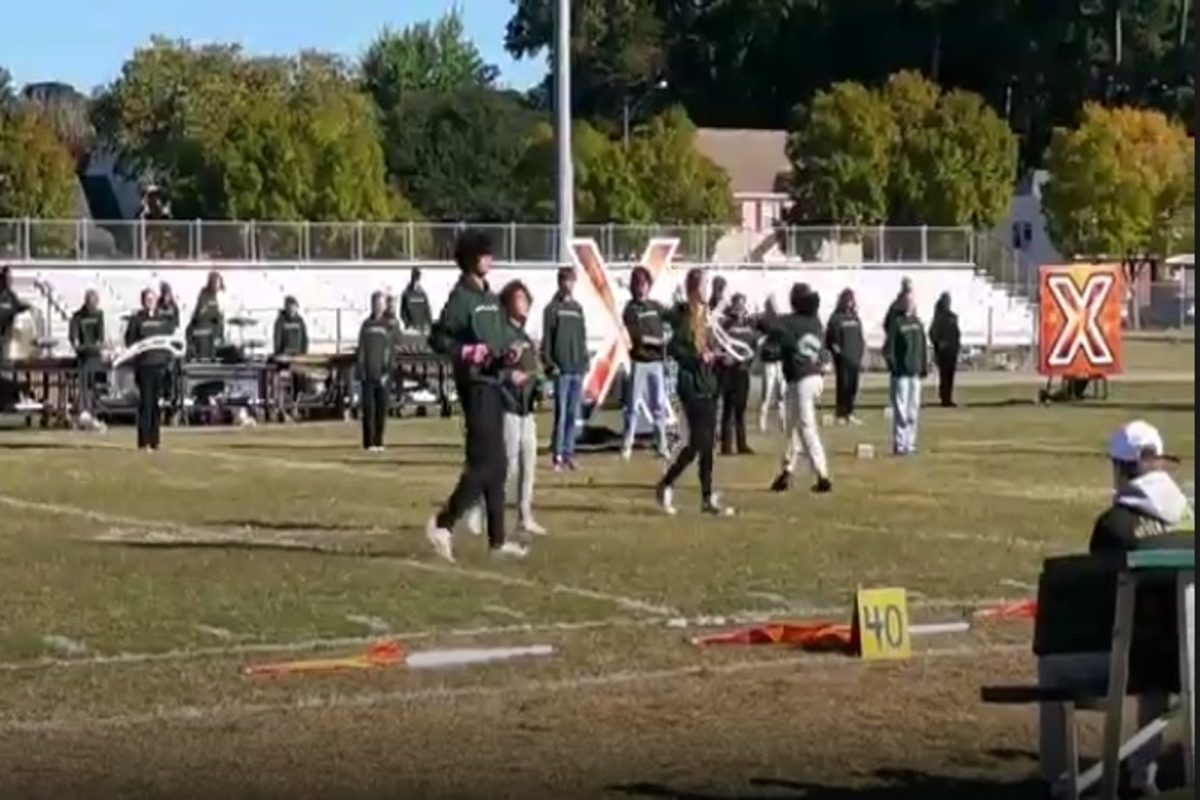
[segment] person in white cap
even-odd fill
[[[1182,534],[1194,529],[1194,513],[1190,502],[1165,469],[1166,464],[1175,460],[1166,454],[1163,438],[1156,428],[1143,420],[1136,420],[1121,426],[1111,437],[1108,449],[1113,471],[1114,491],[1112,506],[1100,515],[1094,526],[1089,549],[1094,554],[1119,553],[1154,545],[1147,541],[1170,533]],[[1045,687],[1090,684],[1104,685],[1108,678],[1109,652],[1043,656],[1038,662],[1039,684]],[[1066,720],[1060,704],[1043,704],[1040,713],[1040,769],[1043,779],[1053,787],[1066,768],[1066,756],[1062,746],[1066,733]],[[1161,736],[1150,741],[1129,758],[1129,788],[1142,797],[1156,794],[1157,760],[1162,750]],[[1163,628],[1163,637],[1174,638],[1174,605],[1172,592],[1161,602],[1147,604],[1140,593],[1136,625],[1142,627]],[[1169,702],[1165,694],[1158,692],[1138,695],[1138,726],[1140,730],[1166,712]],[[1163,614],[1163,605],[1170,606],[1170,614]]]

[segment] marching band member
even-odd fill
[[[915,299],[910,294],[905,297],[903,313],[894,319],[887,338],[888,346],[884,354],[891,375],[892,403],[893,454],[899,456],[916,454],[918,425],[921,400],[921,381],[927,374],[927,353],[925,328],[917,316]]]
[[[516,485],[519,531],[534,535],[544,535],[548,532],[534,520],[532,506],[538,442],[534,410],[539,391],[537,351],[525,328],[531,304],[531,296],[527,287],[517,279],[502,288],[499,299],[505,318],[506,334],[511,343],[510,350],[513,354],[500,373],[500,383],[504,401],[504,435],[507,459],[507,478]],[[468,527],[474,534],[482,531],[484,506],[481,498],[469,512]]]
[[[422,274],[420,268],[413,268],[410,275],[410,281],[402,293],[400,304],[400,318],[406,329],[428,334],[432,324],[432,318],[431,307],[427,296],[420,284]]]
[[[385,319],[385,300],[382,292],[376,291],[371,295],[371,314],[361,325],[357,348],[357,361],[361,393],[361,403],[360,408],[363,448],[369,452],[382,452],[386,419],[390,403],[389,382],[394,362],[394,329],[392,323]]]
[[[961,345],[961,334],[957,315],[951,309],[951,295],[947,292],[943,292],[936,303],[933,318],[928,332],[939,374],[939,399],[942,407],[956,407],[953,397],[955,377]]]
[[[388,324],[391,330],[394,344],[398,344],[401,327],[401,323],[397,312],[396,299],[393,294],[389,293],[386,296],[383,314],[383,318]]]
[[[720,360],[719,375],[721,379],[721,455],[730,455],[734,453],[734,443],[736,435],[736,453],[743,455],[754,454],[747,441],[745,416],[748,403],[752,357],[744,360],[728,357]],[[757,333],[748,314],[745,295],[738,293],[732,296],[722,324],[725,332],[735,341],[744,345],[749,354],[753,354],[757,338]]]
[[[790,299],[792,313],[774,319],[771,332],[780,345],[784,375],[787,385],[785,393],[786,417],[786,445],[781,472],[770,487],[772,491],[783,492],[791,487],[793,474],[802,449],[817,480],[812,491],[824,494],[832,489],[825,452],[818,429],[816,405],[823,391],[823,330],[818,316],[819,296],[807,284],[797,283],[791,288]]]
[[[648,297],[652,279],[646,267],[638,266],[631,273],[631,298],[623,312],[623,321],[631,342],[631,373],[629,381],[630,390],[625,402],[622,456],[626,461],[631,457],[637,426],[637,406],[644,402],[652,414],[657,454],[664,459],[668,454],[666,423],[667,390],[664,363],[665,349],[664,310],[660,304]]]
[[[656,498],[661,508],[670,515],[677,513],[673,501],[673,485],[687,467],[698,458],[703,512],[719,516],[731,515],[733,511],[721,504],[720,497],[713,490],[713,456],[716,428],[716,408],[719,389],[717,376],[714,370],[717,356],[711,348],[707,305],[703,293],[703,270],[691,269],[685,277],[686,300],[674,307],[670,313],[670,322],[673,332],[670,342],[670,354],[679,367],[678,392],[687,419],[688,441],[656,486]]]
[[[136,385],[139,391],[139,402],[137,414],[137,444],[141,451],[156,451],[160,445],[161,403],[170,366],[175,357],[168,351],[163,349],[150,349],[138,355],[134,363]],[[130,318],[125,334],[125,345],[129,347],[148,338],[173,334],[177,328],[174,318],[158,315],[154,291],[146,288],[141,295],[141,309]]]
[[[218,272],[213,271],[209,273],[205,287],[201,289],[186,332],[187,338],[187,359],[192,360],[211,360],[216,358],[217,350],[224,340],[224,319],[220,304],[220,294],[224,289],[223,280]]]
[[[542,359],[548,374],[554,381],[554,425],[552,439],[553,466],[555,470],[575,469],[576,424],[582,398],[583,380],[589,364],[587,345],[586,323],[581,305],[573,297],[575,274],[571,268],[561,268],[557,276],[558,292],[544,310],[542,334]]]
[[[31,307],[21,299],[12,288],[12,275],[10,267],[4,266],[0,271],[0,363],[6,363],[8,359],[8,354],[15,318],[19,315],[28,311]]]
[[[291,361],[292,357],[306,355],[309,347],[306,323],[299,313],[297,300],[291,296],[286,296],[284,302],[284,306],[278,314],[274,324],[273,337],[273,355],[278,368],[275,387],[277,411],[282,419],[287,417],[286,407],[294,404],[300,389],[300,383],[302,376],[292,369]]]
[[[181,317],[180,310],[171,285],[165,281],[160,282],[158,299],[156,307],[156,316],[169,319],[175,328],[179,326]]]
[[[456,243],[455,260],[462,272],[428,338],[432,349],[454,360],[455,382],[466,420],[466,463],[456,487],[440,512],[428,521],[425,535],[439,556],[453,563],[452,528],[482,495],[487,517],[488,543],[494,558],[524,558],[529,550],[523,545],[505,540],[505,487],[507,468],[504,434],[504,403],[498,375],[510,353],[498,299],[491,291],[485,279],[492,265],[492,242],[483,232],[465,231]]]
[[[759,358],[762,365],[761,394],[758,423],[760,432],[767,432],[770,413],[774,408],[781,427],[785,425],[784,398],[784,383],[779,343],[768,335],[760,335]],[[777,316],[774,297],[768,294],[763,313],[756,319],[756,326],[760,334],[767,334],[772,322]]]
[[[854,415],[855,405],[858,392],[862,361],[865,350],[862,326],[857,311],[855,294],[848,288],[841,292],[835,309],[827,323],[825,335],[825,346],[832,355],[835,369],[836,418],[839,423],[861,425],[861,420]]]
[[[97,378],[104,373],[103,352],[106,338],[104,314],[99,305],[99,294],[90,288],[85,294],[84,303],[72,316],[69,323],[69,341],[75,353],[80,376],[80,397],[79,412],[91,414],[94,410]]]

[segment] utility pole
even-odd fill
[[[574,183],[572,141],[570,44],[571,40],[571,0],[557,0],[555,22],[554,70],[555,100],[555,128],[557,151],[557,165],[556,176],[557,186],[558,258],[561,265],[571,264],[570,242],[575,230]]]

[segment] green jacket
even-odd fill
[[[298,314],[291,318],[285,312],[281,311],[276,318],[274,325],[274,355],[303,355],[307,353],[309,345],[305,320]]]
[[[896,318],[888,335],[888,347],[885,351],[885,357],[891,374],[896,377],[922,377],[927,374],[928,359],[924,324],[913,314]]]
[[[409,285],[402,293],[400,303],[400,317],[405,328],[420,331],[428,331],[432,324],[432,314],[428,297],[422,287]]]
[[[507,339],[498,299],[485,282],[480,289],[465,275],[453,288],[428,338],[432,350],[453,359],[455,379],[460,385],[471,382],[493,382],[499,371],[499,360],[505,350]],[[471,344],[486,344],[494,359],[482,366],[465,364],[461,358],[461,347]]]
[[[559,374],[585,374],[589,365],[586,326],[582,306],[573,298],[556,295],[544,309],[542,333],[542,358],[548,370]]]
[[[98,356],[105,343],[105,323],[103,311],[99,309],[89,309],[84,305],[72,315],[69,325],[69,340],[77,355],[81,358],[94,358]]]
[[[664,308],[654,300],[639,300],[633,299],[625,306],[622,317],[631,341],[630,357],[636,362],[655,362],[663,360],[666,352],[665,341]]]
[[[504,320],[505,334],[510,346],[517,344],[524,346],[517,364],[505,366],[500,375],[505,409],[507,413],[525,416],[532,413],[540,392],[539,373],[540,367],[536,347],[524,328],[511,320]],[[527,377],[519,386],[512,381],[513,375],[518,371],[525,373]]]
[[[180,321],[180,313],[178,305],[173,301],[164,304],[161,300],[156,307],[156,316],[171,319],[174,328],[178,328]]]
[[[6,342],[11,334],[14,321],[17,315],[28,311],[30,306],[26,303],[11,289],[0,289],[0,347]]]
[[[174,317],[157,315],[152,316],[144,310],[140,310],[129,319],[124,338],[125,345],[129,347],[145,339],[157,336],[168,336],[176,332],[177,323]],[[163,366],[172,362],[174,358],[169,352],[162,350],[154,350],[142,354],[136,360],[138,366]]]
[[[691,309],[687,303],[679,303],[666,313],[665,319],[673,331],[668,347],[669,356],[676,362],[678,369],[677,388],[681,395],[689,393],[702,397],[716,397],[719,391],[719,382],[713,366],[705,363],[702,356],[703,351],[697,347],[691,335]]]
[[[835,358],[852,365],[861,365],[865,349],[864,338],[861,321],[855,312],[835,311],[830,317],[827,323],[825,337],[825,345]]]
[[[361,380],[372,381],[382,381],[390,376],[394,361],[394,339],[392,325],[384,317],[367,317],[361,326],[358,340],[357,355],[358,374]]]
[[[936,310],[928,332],[929,340],[933,347],[934,353],[939,356],[957,358],[961,345],[961,335],[957,315],[952,311]]]
[[[780,350],[784,379],[790,383],[815,375],[821,375],[823,358],[823,332],[819,317],[791,313],[775,317],[769,324],[768,337],[776,342]]]

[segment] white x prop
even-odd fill
[[[622,317],[623,303],[619,303],[615,293],[616,283],[594,239],[580,238],[571,241],[571,253],[580,284],[590,287],[611,321],[612,330],[592,360],[584,382],[582,394],[584,406],[594,408],[603,403],[618,372],[628,368],[630,343]],[[639,263],[651,274],[651,290],[656,281],[670,270],[679,242],[677,238],[653,238],[648,245]],[[668,405],[668,422],[672,421],[673,413]]]
[[[1099,319],[1115,283],[1115,276],[1110,273],[1095,273],[1088,276],[1082,288],[1078,288],[1070,275],[1053,275],[1047,278],[1047,286],[1056,304],[1063,314],[1064,323],[1048,354],[1047,363],[1053,367],[1066,367],[1072,365],[1081,351],[1091,365],[1099,367],[1114,364],[1115,356],[1099,324]]]

